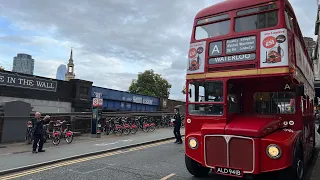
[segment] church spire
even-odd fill
[[[70,57],[69,61],[73,61],[73,50],[71,46],[71,50]]]
[[[67,71],[65,75],[65,80],[69,81],[70,79],[74,79],[75,77],[74,69],[73,56],[73,50],[71,46],[71,49],[69,61],[67,65]]]

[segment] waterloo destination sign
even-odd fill
[[[8,86],[20,88],[34,89],[36,90],[49,91],[56,92],[57,88],[57,81],[53,80],[41,79],[40,78],[24,76],[16,74],[11,74],[3,72],[0,72],[0,85],[4,86]]]
[[[229,56],[222,57],[210,58],[209,60],[209,64],[213,64],[228,63],[232,62],[245,61],[252,60],[256,59],[256,54],[254,53],[250,53],[252,54],[245,54]]]

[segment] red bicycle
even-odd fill
[[[73,140],[73,133],[70,129],[70,124],[66,124],[67,128],[63,130],[62,128],[62,124],[66,123],[66,121],[61,121],[63,122],[57,121],[55,125],[54,124],[54,129],[52,135],[52,142],[54,145],[58,145],[60,143],[60,139],[63,138],[64,138],[67,143],[70,144]]]

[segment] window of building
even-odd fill
[[[236,18],[235,23],[235,31],[238,32],[242,32],[254,30],[276,26],[278,23],[278,11],[273,11],[271,12],[267,12],[253,15],[242,17]]]

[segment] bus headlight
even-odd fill
[[[281,157],[281,153],[282,153],[280,148],[279,146],[274,144],[270,144],[267,148],[266,151],[267,155],[272,159],[277,159]]]
[[[188,144],[191,149],[196,149],[198,146],[198,141],[194,138],[189,138]]]

